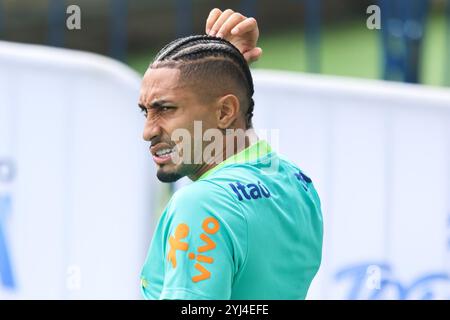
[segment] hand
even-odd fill
[[[226,39],[239,49],[248,63],[258,60],[262,54],[262,49],[256,46],[259,35],[259,31],[257,22],[253,17],[248,18],[239,13],[229,9],[222,12],[220,9],[215,8],[210,13],[206,23],[206,34]]]

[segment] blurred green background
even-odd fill
[[[354,18],[347,21],[324,26],[322,30],[321,49],[321,73],[334,75],[367,78],[372,79],[381,79],[382,62],[381,39],[378,31],[368,29],[361,25],[366,23]],[[307,72],[305,53],[305,35],[301,27],[296,30],[292,28],[280,31],[261,33],[260,40],[260,45],[263,49],[263,56],[259,61],[253,64],[251,68],[259,68],[285,70]],[[422,73],[422,83],[429,85],[443,85],[445,80],[445,63],[450,57],[446,57],[445,45],[446,33],[446,19],[443,11],[435,8],[429,16],[426,27],[426,33],[423,46],[423,57],[420,68]],[[143,74],[159,48],[149,48],[148,51],[130,54],[126,62],[133,68]]]
[[[180,36],[203,33],[206,17],[212,8],[229,8],[257,18],[261,32],[260,45],[263,49],[263,57],[251,67],[308,72],[316,68],[318,72],[325,74],[376,79],[386,78],[386,49],[383,45],[381,30],[369,30],[366,25],[368,6],[372,4],[399,5],[402,1],[405,11],[414,2],[428,2],[429,6],[423,26],[423,36],[418,56],[414,63],[418,66],[419,82],[430,85],[450,85],[450,64],[447,60],[450,53],[450,8],[449,0],[280,0],[275,2],[270,0],[121,0],[0,0],[0,40],[51,45],[96,52],[120,59],[142,74],[158,51],[163,45]],[[77,4],[81,10],[81,30],[67,30],[65,23],[67,5]],[[312,44],[308,40],[308,23],[318,23],[319,29],[312,32],[318,33],[318,45],[314,51],[310,50]],[[310,19],[311,13],[308,9],[311,4],[317,5],[319,14],[315,21]],[[318,67],[311,68],[311,51],[315,55]],[[390,26],[383,25],[383,30]]]

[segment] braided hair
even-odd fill
[[[243,93],[240,98],[240,103],[248,107],[242,109],[247,111],[245,115],[246,128],[252,128],[252,121],[254,105],[253,96],[254,92],[253,79],[248,64],[243,56],[237,48],[225,39],[204,35],[194,35],[175,40],[163,47],[152,62],[149,68],[158,68],[167,67],[180,69],[183,77],[196,77],[202,79],[208,76],[213,76],[215,80],[225,76],[234,80],[237,88]]]

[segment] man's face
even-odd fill
[[[159,68],[155,69],[149,68],[145,74],[142,82],[139,105],[144,108],[147,115],[143,135],[144,140],[151,142],[151,154],[158,168],[157,173],[158,179],[164,182],[173,182],[184,176],[193,176],[200,170],[204,164],[185,163],[178,161],[173,161],[175,151],[181,157],[180,150],[181,141],[172,141],[172,135],[176,129],[184,129],[190,133],[191,143],[191,148],[190,152],[193,158],[195,154],[203,151],[203,143],[194,143],[194,121],[202,121],[202,134],[207,129],[217,127],[216,112],[214,101],[199,98],[199,90],[194,90],[193,85],[189,85],[180,80],[180,70],[175,68]],[[197,150],[193,149],[197,145]]]

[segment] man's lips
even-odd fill
[[[153,146],[150,147],[150,151],[152,155],[152,157],[155,162],[156,163],[160,165],[164,164],[169,163],[172,157],[173,147],[165,143],[158,143],[157,145]],[[160,153],[163,152],[168,151],[166,153],[162,154]]]

